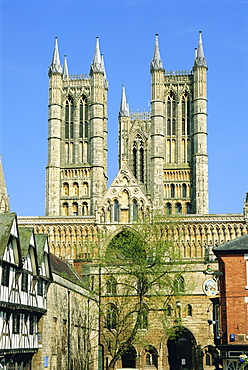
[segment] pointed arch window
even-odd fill
[[[186,123],[187,125],[187,135],[191,134],[190,133],[190,101],[189,96],[186,91],[184,96],[183,96],[181,105],[182,107],[182,135],[185,135],[186,133]]]
[[[79,137],[82,138],[88,138],[88,107],[87,100],[86,96],[83,96],[80,101],[80,120],[79,133]]]
[[[74,133],[74,109],[73,100],[71,96],[68,96],[67,100],[66,98],[65,113],[65,138],[68,139],[73,139]]]
[[[112,303],[111,302],[108,306],[107,312],[106,323],[107,328],[110,330],[116,329],[117,325],[117,307]]]
[[[137,134],[134,141],[133,140],[132,149],[132,165],[133,173],[137,180],[141,182],[142,183],[144,183],[145,179],[145,152],[144,143],[140,135],[138,134]]]
[[[134,143],[133,150],[133,173],[136,178],[137,178],[137,150],[136,143]]]
[[[119,204],[117,199],[115,199],[114,202],[114,221],[117,222],[119,221]]]
[[[187,103],[187,113],[186,117],[187,121],[187,135],[190,135],[190,100],[188,96]]]
[[[174,283],[174,287],[175,293],[181,293],[185,291],[185,282],[183,276],[179,276],[175,279]]]
[[[143,144],[141,141],[140,154],[140,182],[143,183],[144,183],[144,151]]]
[[[135,198],[133,201],[133,221],[137,221],[138,217],[138,208],[137,201]]]
[[[172,135],[176,135],[176,103],[175,96],[173,92],[170,92],[170,93],[167,100],[167,134],[168,136]]]

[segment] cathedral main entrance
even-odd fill
[[[196,341],[192,333],[188,329],[184,328],[179,328],[169,339],[167,343],[168,349],[168,355],[170,370],[196,370],[195,363],[196,363],[195,358]]]

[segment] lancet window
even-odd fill
[[[179,276],[175,279],[174,284],[175,293],[176,292],[181,292],[181,293],[185,291],[185,284],[183,276]]]
[[[88,138],[88,109],[87,98],[84,96],[83,96],[80,101],[80,120],[79,133],[79,137],[82,138]]]
[[[119,204],[117,199],[115,199],[114,202],[114,221],[118,221],[117,222],[119,221]]]
[[[138,208],[137,201],[135,198],[133,201],[133,221],[137,221],[138,217]]]
[[[74,135],[74,109],[73,100],[71,96],[70,96],[66,99],[65,112],[65,138],[68,139],[73,139]]]
[[[170,93],[167,100],[167,136],[176,135],[176,105],[175,96],[172,91]]]
[[[132,153],[133,156],[132,161],[133,173],[137,180],[141,182],[142,183],[144,183],[145,178],[144,173],[145,161],[145,157],[144,144],[140,136],[138,134],[133,142]]]
[[[181,105],[182,109],[182,135],[189,135],[190,133],[190,101],[189,97],[187,93],[183,96]]]

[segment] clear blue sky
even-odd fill
[[[108,124],[109,140],[108,169],[109,181],[112,181],[117,172],[117,120],[120,102],[121,86],[125,84],[131,110],[149,109],[150,93],[150,77],[149,66],[153,53],[155,34],[158,33],[162,60],[166,70],[189,70],[193,67],[194,49],[197,45],[199,29],[203,32],[203,44],[208,66],[208,134],[210,213],[242,213],[245,194],[248,190],[247,152],[248,132],[248,1],[196,0],[86,0],[1,0],[1,56],[0,60],[1,82],[1,144],[0,149],[12,211],[16,212],[19,216],[44,214],[45,190],[45,169],[47,162],[47,139],[48,67],[51,61],[55,37],[59,37],[59,48],[61,59],[67,55],[70,74],[88,74],[95,47],[95,37],[99,37],[101,51],[104,55],[109,88],[108,103]]]

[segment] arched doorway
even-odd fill
[[[136,368],[136,351],[134,347],[132,346],[130,347],[129,347],[121,357],[122,363],[122,368]]]
[[[195,359],[196,341],[192,333],[188,329],[184,328],[178,328],[173,335],[169,338],[167,343],[168,349],[169,360],[170,370],[195,370]]]

